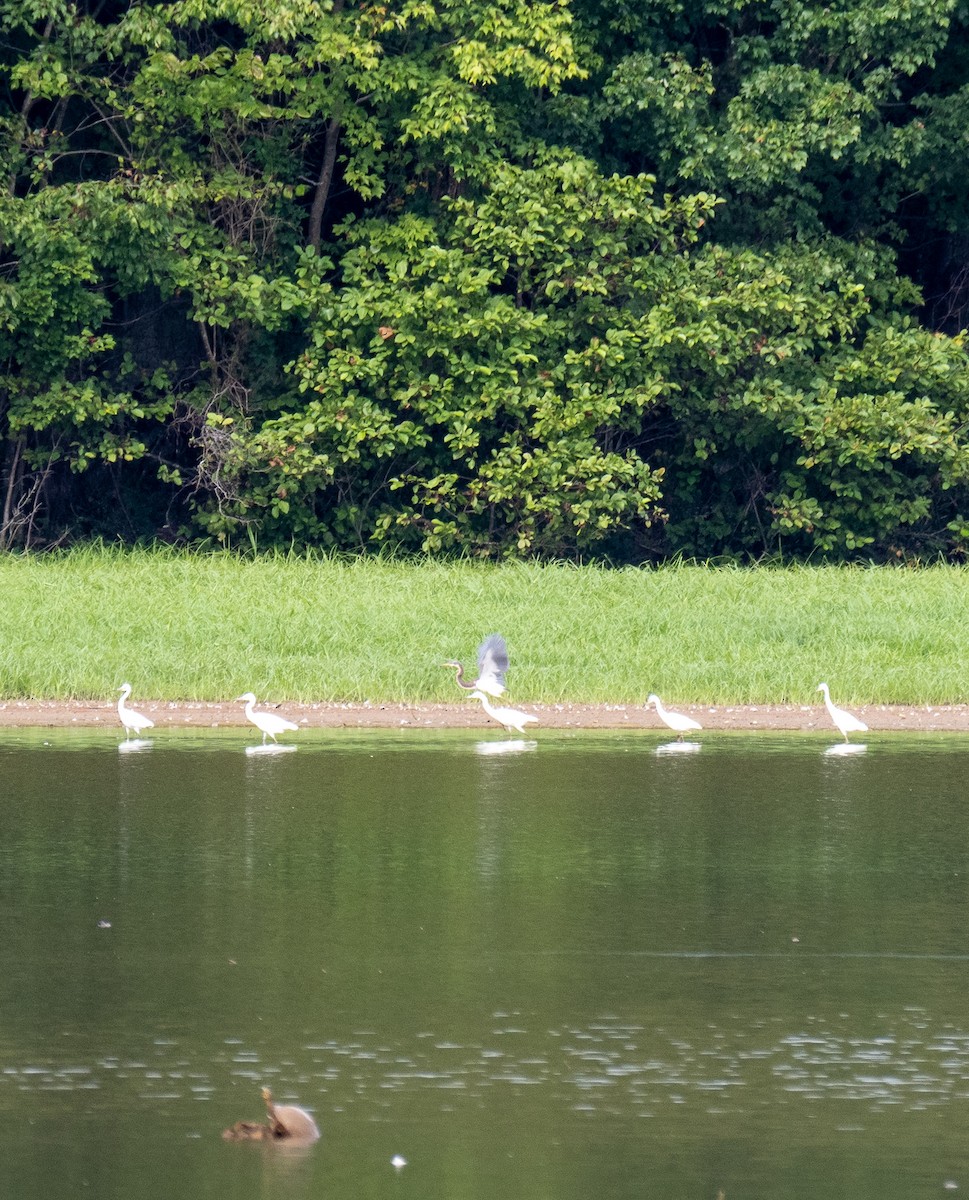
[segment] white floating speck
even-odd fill
[[[401,1155],[397,1154],[392,1157],[391,1162],[392,1166],[398,1170],[407,1165],[407,1160]]]

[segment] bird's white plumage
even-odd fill
[[[246,718],[262,732],[264,744],[267,736],[271,737],[275,743],[277,735],[286,731],[298,731],[299,726],[275,713],[255,712],[254,707],[257,697],[251,692],[246,692],[237,699],[246,702],[245,711]]]
[[[481,700],[484,709],[489,716],[507,729],[515,730],[521,733],[525,733],[525,725],[532,722],[537,722],[538,718],[532,715],[513,708],[502,706],[493,706],[485,693],[476,689],[471,695],[472,698]]]
[[[824,696],[824,702],[832,721],[848,742],[848,732],[868,732],[868,726],[852,714],[838,707],[831,702],[828,683],[819,683],[817,690],[822,692]]]
[[[117,708],[119,719],[129,737],[136,736],[145,730],[154,727],[154,723],[151,719],[126,705],[126,700],[130,697],[132,689],[130,683],[125,682],[119,690],[121,694],[117,704]]]
[[[665,709],[659,696],[655,694],[649,694],[647,701],[647,708],[651,703],[655,708],[658,716],[666,725],[680,736],[687,732],[702,730],[701,724],[692,718],[676,712],[671,712]]]

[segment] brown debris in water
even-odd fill
[[[263,1087],[262,1095],[267,1107],[267,1123],[240,1121],[223,1131],[222,1137],[227,1140],[268,1141],[284,1141],[294,1144],[308,1144],[319,1139],[320,1131],[311,1115],[302,1108],[292,1105],[275,1105],[269,1087]]]

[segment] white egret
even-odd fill
[[[490,717],[509,730],[515,730],[524,734],[526,723],[537,722],[538,718],[530,714],[509,707],[501,706],[496,707],[491,704],[489,698],[483,691],[475,690],[470,698],[478,699],[482,702],[483,708]]]
[[[664,707],[659,696],[651,693],[648,697],[646,707],[654,705],[658,716],[664,723],[678,735],[678,740],[682,740],[683,734],[692,731],[698,731],[702,729],[701,724],[692,718],[680,713],[667,711]]]
[[[246,702],[245,713],[247,719],[257,727],[263,734],[263,744],[265,744],[267,735],[275,742],[278,734],[288,731],[298,731],[299,726],[292,722],[274,713],[254,712],[256,697],[252,692],[247,692],[236,699]]]
[[[508,653],[504,638],[499,634],[491,634],[484,639],[478,650],[478,676],[474,681],[465,682],[463,665],[455,660],[447,660],[442,666],[456,669],[456,683],[463,689],[471,691],[478,690],[497,698],[505,692],[505,674],[509,665]]]
[[[825,705],[833,723],[843,735],[848,743],[848,732],[868,732],[868,726],[852,714],[834,705],[831,700],[827,683],[819,683],[817,690],[823,692]]]
[[[151,719],[127,706],[126,701],[131,694],[132,689],[130,683],[124,682],[119,690],[121,694],[117,704],[118,715],[128,737],[136,736],[145,730],[154,727],[154,723]]]

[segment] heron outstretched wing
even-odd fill
[[[504,638],[499,634],[492,634],[487,636],[481,644],[478,651],[478,673],[477,686],[493,695],[500,696],[505,690],[505,674],[509,665],[507,648]]]

